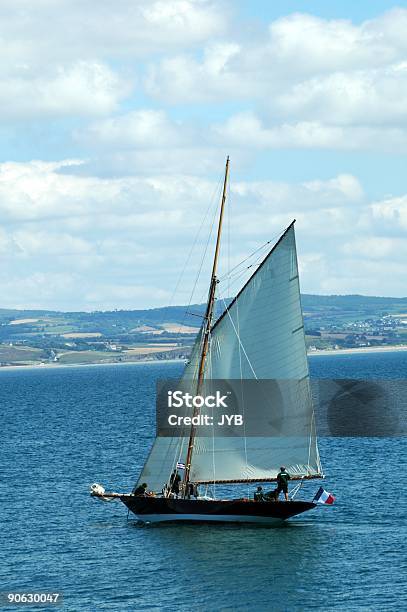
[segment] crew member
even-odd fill
[[[137,487],[133,490],[133,495],[138,496],[143,496],[147,495],[146,490],[147,492],[147,484],[145,483],[143,483]]]
[[[266,500],[264,495],[262,486],[258,486],[257,489],[254,494],[254,500],[257,501],[264,501]]]
[[[180,491],[180,487],[179,482],[180,484],[181,479],[177,471],[178,470],[174,470],[170,478],[170,491],[178,497]]]
[[[188,483],[186,491],[186,499],[191,499],[189,498],[194,497],[196,499],[197,499],[199,494],[198,491],[198,485],[195,484],[195,483],[189,482],[191,483]]]
[[[277,476],[277,488],[275,491],[275,496],[276,500],[278,499],[280,492],[284,492],[285,500],[288,501],[288,482],[291,478],[285,467],[281,465],[280,470]]]

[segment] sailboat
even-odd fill
[[[215,321],[215,303],[218,283],[217,272],[229,173],[229,158],[227,158],[222,193],[215,249],[206,309],[201,328],[182,377],[182,383],[189,386],[198,395],[208,379],[239,380],[273,380],[279,386],[284,405],[284,412],[276,434],[272,436],[219,435],[201,436],[199,427],[193,424],[185,435],[156,437],[136,486],[147,482],[149,493],[144,495],[129,493],[108,493],[99,485],[93,485],[91,495],[105,499],[119,498],[140,521],[147,523],[170,521],[200,521],[266,523],[280,522],[314,508],[317,503],[295,499],[293,492],[287,501],[255,501],[253,497],[231,494],[229,490],[241,491],[242,485],[253,488],[254,484],[275,482],[281,466],[286,467],[297,492],[305,480],[324,478],[319,456],[305,342],[303,318],[301,307],[294,220],[285,230],[238,293],[226,306],[223,313]],[[177,468],[184,474],[176,495],[171,488],[171,476]],[[272,418],[273,406],[267,400],[260,408],[265,419]],[[200,494],[204,488],[212,487],[212,495]],[[193,408],[192,416],[199,415],[199,408]],[[215,494],[221,488],[222,495]]]

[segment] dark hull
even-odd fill
[[[191,500],[151,497],[136,497],[128,495],[124,495],[119,498],[140,521],[147,522],[179,521],[198,522],[244,522],[267,523],[277,523],[312,509],[317,505],[311,502],[295,501],[260,502],[236,500]]]

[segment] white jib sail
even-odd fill
[[[301,306],[294,228],[292,224],[212,329],[209,354],[204,377],[214,379],[276,379],[289,383],[282,385],[284,400],[284,423],[277,435],[265,437],[207,437],[199,436],[199,428],[195,439],[190,480],[196,482],[237,481],[275,478],[281,466],[285,466],[290,474],[297,477],[321,475],[322,471],[318,453]],[[264,410],[273,410],[265,402]],[[244,407],[244,411],[250,411],[250,405]]]
[[[176,468],[177,462],[185,463],[187,453],[189,437],[189,428],[184,437],[177,436],[171,437],[156,437],[146,462],[140,475],[137,485],[145,482],[148,486],[148,490],[158,492],[160,492],[169,481],[172,471]],[[202,334],[203,333],[199,333],[192,351],[191,358],[184,371],[182,379],[186,380],[197,381]]]

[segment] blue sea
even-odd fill
[[[405,474],[407,470],[405,438],[322,438],[319,445],[326,478],[324,487],[335,495],[336,503],[331,507],[322,506],[278,528],[259,526],[203,525],[138,526],[121,503],[102,503],[90,498],[87,488],[95,480],[111,490],[126,491],[132,487],[148,453],[154,428],[154,396],[156,379],[176,377],[184,367],[179,363],[154,363],[133,365],[65,367],[0,370],[1,436],[1,553],[1,590],[63,592],[65,611],[205,610],[401,610],[407,590]],[[407,351],[350,355],[312,356],[309,361],[313,378],[407,378]],[[320,482],[309,482],[304,496],[312,498]]]

